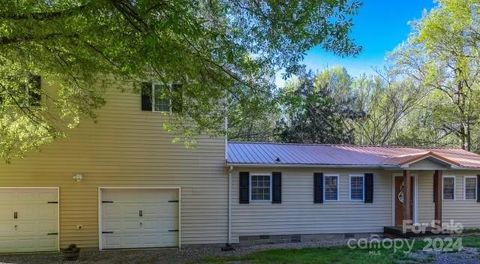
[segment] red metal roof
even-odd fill
[[[248,165],[290,165],[305,166],[312,165],[319,166],[323,165],[332,166],[336,165],[340,166],[373,167],[398,167],[407,166],[412,163],[425,159],[434,159],[458,168],[480,168],[480,155],[460,149],[450,148],[422,148],[404,147],[382,146],[329,145],[313,144],[266,143],[253,142],[228,142],[228,152],[227,163],[231,165],[239,164]]]

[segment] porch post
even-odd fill
[[[441,225],[442,217],[442,181],[442,171],[438,170],[435,170],[434,177],[434,187],[433,191],[434,201],[434,209],[435,207],[434,214],[434,219],[439,222],[436,223],[440,225]]]
[[[404,211],[403,216],[404,214],[404,219],[402,220],[412,220],[412,213],[411,198],[412,194],[411,185],[411,180],[410,173],[406,170],[403,171],[404,185]]]

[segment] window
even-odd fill
[[[271,201],[271,175],[251,175],[251,181],[250,179],[251,185],[251,196],[250,200],[253,201]]]
[[[454,200],[455,198],[455,177],[453,176],[445,176],[443,179],[443,199],[446,200]]]
[[[468,177],[468,176],[464,178],[464,199],[467,200],[476,199],[477,187],[477,178],[475,177]]]
[[[350,178],[350,200],[358,200],[363,201],[364,199],[364,176],[362,175],[351,175]]]
[[[153,108],[154,111],[163,112],[169,112],[171,111],[171,107],[170,90],[169,86],[157,84],[153,84],[153,102],[152,102],[154,107]]]
[[[324,200],[327,201],[334,201],[338,200],[338,175],[325,175],[324,180]]]

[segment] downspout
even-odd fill
[[[233,166],[231,166],[229,167],[228,176],[228,245],[231,245],[231,226],[232,222],[231,215],[231,210],[232,204],[231,206],[232,194],[231,196],[232,188],[232,176]]]
[[[232,223],[231,216],[231,198],[232,176],[233,166],[229,166],[228,169],[228,191],[227,189],[228,195],[228,202],[227,209],[228,207],[227,220],[227,242],[225,246],[220,250],[225,251],[231,251],[235,249],[231,246],[231,221]],[[224,127],[225,131],[225,162],[229,161],[228,160],[228,121],[227,106],[225,105]]]
[[[231,207],[232,209],[231,203],[232,197],[231,197],[232,177],[233,166],[229,166],[227,171],[228,177],[228,207],[227,212],[228,210],[227,217],[227,242],[224,247],[221,248],[222,251],[230,251],[234,250],[233,246],[231,244],[231,235],[232,227],[231,229],[232,218]]]

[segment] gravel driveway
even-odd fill
[[[451,263],[460,264],[480,264],[480,253],[478,249],[474,248],[467,248],[467,247],[462,250],[457,252],[438,252],[432,251],[428,252],[422,251],[415,252],[410,254],[410,257],[420,263],[424,263],[426,262],[434,264],[453,264]]]
[[[223,252],[220,247],[207,246],[197,247],[186,247],[180,250],[163,248],[161,249],[124,250],[94,251],[81,251],[80,258],[76,261],[61,261],[59,253],[31,254],[5,255],[0,255],[0,263],[17,264],[21,264],[25,263],[32,264],[45,264],[60,263],[71,264],[75,263],[82,264],[92,263],[97,264],[125,264],[134,263],[143,264],[170,263],[174,264],[191,263],[201,263],[201,259],[210,256],[241,256],[255,251],[278,248],[295,248],[318,247],[334,246],[345,245],[347,240],[330,240],[321,242],[309,243],[295,243],[273,244],[237,247],[234,251]]]

